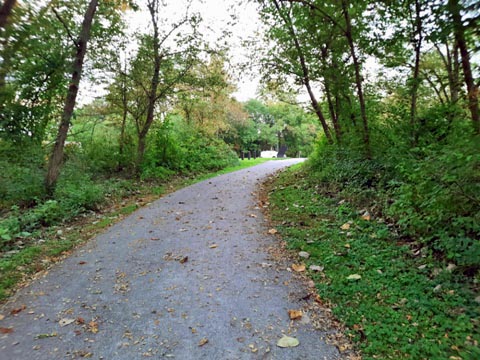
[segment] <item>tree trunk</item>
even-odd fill
[[[371,154],[369,134],[369,129],[364,96],[362,82],[362,78],[360,70],[360,65],[355,49],[355,45],[353,40],[353,36],[350,16],[349,14],[347,0],[342,0],[342,8],[346,26],[345,33],[349,46],[351,56],[353,61],[355,73],[355,82],[357,90],[357,93],[360,105],[361,115],[363,126],[363,140],[366,152],[367,157],[370,158]]]
[[[416,120],[417,98],[418,90],[420,83],[419,75],[420,73],[420,61],[422,41],[422,28],[421,9],[421,5],[419,0],[415,0],[415,16],[414,25],[413,44],[415,55],[415,60],[412,79],[411,90],[410,118],[411,136],[412,146],[416,145],[418,141],[418,132],[415,127],[416,127]]]
[[[125,143],[125,135],[127,118],[128,114],[127,101],[126,91],[125,84],[122,88],[122,119],[120,136],[119,141],[119,158],[118,163],[117,170],[120,171],[124,168],[122,164],[124,159],[123,158]]]
[[[341,143],[342,133],[340,125],[338,119],[338,115],[335,110],[335,105],[333,101],[332,93],[331,88],[331,82],[329,76],[329,72],[326,73],[328,74],[324,76],[324,83],[325,93],[327,100],[329,110],[334,129],[336,139],[338,143]],[[326,70],[328,67],[328,62],[327,64],[328,56],[328,51],[326,47],[322,47],[321,51],[322,57],[322,63]],[[332,65],[332,69],[336,67]]]
[[[458,0],[448,0],[448,7],[453,23],[454,34],[460,53],[465,82],[467,87],[468,105],[471,115],[473,127],[476,134],[480,134],[480,118],[478,102],[478,96],[479,90],[477,85],[475,84],[471,68],[470,58],[465,37],[465,30],[462,21],[461,12],[460,14],[461,6]]]
[[[75,105],[79,87],[85,54],[87,49],[87,44],[90,36],[90,32],[93,20],[98,4],[98,0],[91,0],[84,17],[80,33],[76,46],[76,53],[74,61],[71,82],[67,94],[54,148],[50,157],[45,182],[46,189],[48,194],[52,195],[59,175],[64,155],[64,146],[70,124],[71,119]]]
[[[7,26],[11,13],[17,2],[17,0],[5,0],[0,8],[0,28],[4,28]]]
[[[143,160],[146,147],[146,137],[154,119],[155,107],[157,100],[157,92],[159,84],[161,62],[159,33],[157,16],[158,12],[158,0],[150,0],[147,5],[150,13],[154,32],[153,37],[154,63],[154,71],[150,83],[150,87],[148,95],[147,115],[146,116],[145,122],[139,134],[137,153],[136,174],[140,174],[141,167]]]

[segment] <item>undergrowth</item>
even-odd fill
[[[282,174],[270,187],[271,215],[281,234],[291,249],[311,253],[305,265],[319,265],[324,267],[323,272],[311,272],[321,298],[332,305],[334,314],[348,326],[350,336],[356,343],[366,359],[480,359],[480,325],[479,321],[480,311],[476,289],[479,279],[464,276],[464,267],[455,264],[424,247],[415,246],[405,235],[401,227],[390,224],[382,214],[381,197],[375,194],[368,195],[368,187],[374,184],[359,184],[367,178],[371,182],[383,180],[384,176],[378,176],[375,166],[364,169],[372,173],[370,177],[350,175],[348,191],[310,169],[290,170]],[[341,176],[342,169],[338,168],[331,176]]]

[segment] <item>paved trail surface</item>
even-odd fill
[[[270,161],[258,166],[208,180],[173,193],[141,209],[96,238],[53,269],[45,276],[23,289],[0,310],[6,318],[0,321],[0,328],[14,328],[12,333],[0,335],[0,360],[43,359],[142,359],[150,357],[156,359],[340,359],[337,349],[325,343],[326,330],[314,330],[312,313],[301,321],[290,321],[286,310],[302,308],[305,289],[286,269],[286,264],[274,263],[268,251],[279,241],[269,235],[261,213],[256,205],[259,180],[279,169],[292,164],[299,160]],[[283,332],[301,341],[298,347],[285,349],[275,346]],[[10,311],[24,306],[24,310],[14,316]]]

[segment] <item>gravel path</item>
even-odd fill
[[[269,161],[258,166],[214,178],[177,191],[139,210],[87,244],[40,279],[18,292],[16,296],[0,309],[5,318],[0,321],[0,328],[13,328],[13,332],[0,335],[0,360],[43,359],[141,359],[151,357],[155,359],[340,359],[337,348],[324,342],[329,329],[314,329],[316,314],[307,312],[301,320],[290,321],[287,310],[305,307],[306,288],[286,268],[287,264],[275,262],[270,252],[277,247],[278,240],[268,233],[261,211],[256,205],[259,180],[279,169],[294,163],[299,160]],[[298,339],[301,344],[294,348],[281,348],[276,345],[283,333]],[[10,314],[13,309],[24,309],[14,315]]]

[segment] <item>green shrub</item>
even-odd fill
[[[97,210],[100,203],[104,201],[104,190],[102,186],[93,182],[88,174],[76,174],[75,169],[67,170],[64,173],[57,185],[54,196],[55,200],[59,203],[62,212],[64,213],[63,218],[75,216],[87,210]]]
[[[43,150],[39,145],[33,144],[15,144],[0,140],[0,167],[2,170],[0,173],[0,207],[8,207],[13,204],[26,205],[30,205],[35,202],[35,198],[41,198],[44,194],[44,154]]]
[[[238,157],[223,140],[210,137],[185,123],[182,118],[173,116],[172,119],[166,121],[156,128],[152,129],[149,139],[147,150],[142,168],[142,178],[158,178],[162,179],[170,175],[169,171],[187,173],[196,173],[219,170],[231,165],[238,163]]]

